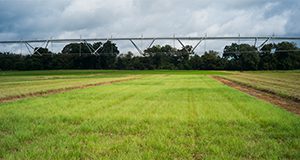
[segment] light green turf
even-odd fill
[[[296,70],[292,71],[263,71],[241,72],[232,72],[236,74],[225,75],[223,76],[231,80],[244,84],[248,85],[257,89],[258,89],[274,93],[283,97],[286,97],[298,100],[300,101],[300,70]]]
[[[138,71],[127,71],[123,70],[119,71],[115,70],[53,70],[51,71],[10,71],[0,72],[0,98],[12,96],[17,96],[25,94],[51,90],[54,89],[58,89],[70,87],[80,86],[88,84],[93,84],[101,82],[111,81],[119,79],[124,79],[135,76],[158,74],[184,75],[211,75],[216,74],[220,75],[229,74],[225,72],[215,71],[178,71],[160,70]]]
[[[0,79],[4,81],[0,82],[0,98],[25,94],[51,90],[72,87],[81,86],[89,84],[95,84],[97,83],[111,81],[124,79],[133,78],[133,76],[127,76],[123,75],[118,76],[96,75],[92,76],[88,75],[86,77],[76,76],[31,76],[27,78],[28,77],[14,77],[4,78]]]
[[[160,74],[158,75],[144,75],[144,78],[105,86],[100,86],[53,95],[45,97],[33,98],[4,104],[0,104],[0,159],[145,159],[275,159],[300,159],[300,117],[282,109],[223,85],[207,76],[203,75],[184,75]]]

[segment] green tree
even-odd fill
[[[65,46],[61,52],[64,54],[77,54],[82,55],[87,54],[91,54],[91,49],[93,46],[89,43],[70,43]]]
[[[202,67],[201,67],[202,69],[213,70],[221,69],[223,68],[222,65],[222,58],[220,57],[218,52],[210,50],[209,52],[205,52],[204,55],[201,56],[202,62]]]
[[[276,50],[274,55],[276,59],[277,63],[277,69],[281,69],[285,70],[292,69],[298,69],[300,68],[296,67],[300,65],[300,56],[299,47],[298,49],[295,43],[287,42],[281,42],[276,45]]]
[[[143,58],[143,62],[148,62],[151,64],[147,65],[147,64],[143,66],[149,66],[146,68],[161,69],[172,69],[176,68],[173,62],[174,60],[175,53],[177,52],[177,49],[172,47],[169,45],[162,46],[158,45],[156,45],[149,48],[148,47],[145,51],[144,49],[144,55],[142,55],[146,58]]]
[[[257,50],[255,47],[248,44],[239,44],[233,43],[229,46],[225,46],[223,54],[223,58],[227,60],[229,62],[226,64],[230,65],[226,68],[234,69],[247,70],[257,70],[259,62],[259,55]]]
[[[203,65],[203,63],[202,59],[199,55],[195,55],[191,57],[190,62],[192,69],[193,69],[197,70],[202,69]]]
[[[276,44],[272,43],[273,44],[267,44],[262,47],[259,53],[260,59],[259,65],[259,69],[264,70],[271,70],[276,69],[276,64],[277,62],[275,57],[274,56],[274,51],[276,47]]]
[[[119,52],[118,48],[115,43],[110,42],[112,41],[108,41],[103,44],[102,44],[98,42],[93,44],[94,50],[97,50],[96,54],[98,54],[98,64],[100,68],[107,69],[111,69],[115,67],[116,59],[117,61],[117,55],[121,52]],[[97,48],[100,47],[100,48],[98,51]]]

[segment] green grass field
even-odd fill
[[[50,90],[70,87],[79,86],[87,84],[91,84],[108,81],[130,77],[129,75],[123,74],[107,74],[106,72],[88,71],[69,71],[71,72],[63,71],[32,71],[28,72],[3,72],[0,76],[0,98],[31,93]]]
[[[3,72],[0,77],[1,81],[1,96],[5,96],[3,92],[9,91],[11,96],[18,93],[2,87],[12,83],[11,87],[17,90],[24,85],[13,85],[12,82],[24,84],[28,81],[34,87],[36,82],[50,84],[54,81],[62,79],[61,87],[73,81],[92,83],[96,81],[107,81],[132,76],[139,76],[139,79],[107,85],[87,88],[41,97],[34,97],[7,103],[0,104],[0,159],[231,159],[300,159],[300,120],[299,116],[266,102],[226,86],[210,77],[210,75],[218,75],[229,74],[226,72],[204,71],[56,71],[38,72]],[[37,90],[43,89],[44,85],[36,86]],[[26,86],[29,92],[33,91],[30,86]]]
[[[300,70],[295,70],[297,71],[266,71],[244,72],[232,72],[235,74],[233,74],[222,76],[233,81],[247,85],[257,89],[273,93],[283,97],[285,97],[300,101]]]
[[[101,82],[111,81],[119,79],[124,79],[132,77],[139,77],[144,75],[161,74],[171,74],[180,75],[199,74],[204,75],[219,74],[223,75],[227,73],[225,73],[214,71],[204,71],[200,72],[194,71],[163,71],[165,70],[158,71],[124,71],[102,70],[70,70],[72,71],[64,70],[58,71],[26,71],[4,72],[0,72],[0,98],[11,96],[21,95],[31,93],[42,91],[46,91],[56,89],[72,87],[76,86],[80,86],[88,84],[93,84]]]

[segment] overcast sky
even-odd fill
[[[38,39],[59,38],[79,38],[80,34],[84,38],[107,37],[121,37],[130,36],[139,37],[142,35],[145,37],[170,36],[202,36],[206,34],[209,36],[237,36],[239,33],[242,36],[267,36],[272,34],[286,36],[300,36],[300,0],[0,0],[0,40]],[[118,45],[124,50],[130,48],[130,43]],[[149,42],[137,42],[142,47],[147,46]],[[206,47],[217,47],[212,44],[207,43]],[[172,45],[175,42],[166,42]],[[185,42],[188,44],[194,44],[191,42]]]

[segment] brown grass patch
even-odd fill
[[[235,82],[225,78],[217,76],[213,76],[211,77],[221,82],[226,85],[239,90],[248,94],[264,100],[281,107],[289,111],[297,114],[300,115],[300,103],[297,101],[291,100],[293,99],[284,98],[272,93],[259,90],[256,89],[252,87],[238,83]]]

